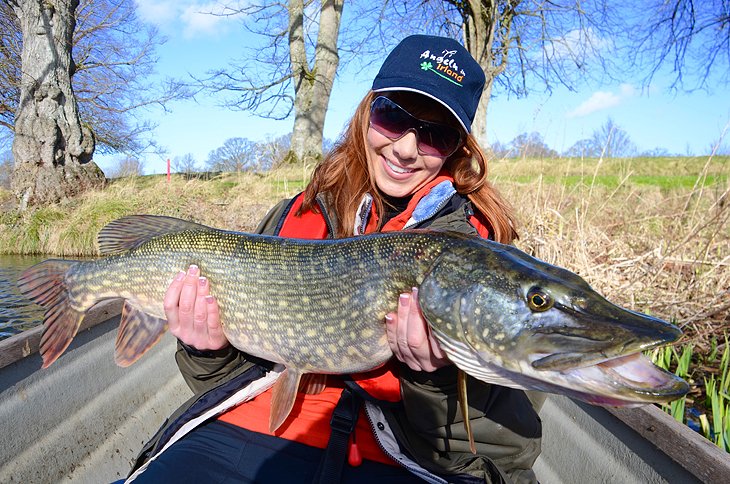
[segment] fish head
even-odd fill
[[[682,379],[653,365],[641,352],[677,340],[682,334],[679,328],[660,319],[614,305],[596,292],[579,276],[569,271],[538,260],[513,247],[482,240],[474,240],[442,253],[420,285],[419,302],[433,333],[453,362],[469,374],[485,381],[512,387],[561,393],[596,404],[609,405],[628,405],[637,403],[670,401],[687,393],[689,387]]]

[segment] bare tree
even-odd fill
[[[569,149],[564,152],[564,155],[570,157],[585,158],[596,157],[600,156],[601,151],[600,148],[597,151],[591,139],[581,139],[573,144]]]
[[[197,163],[194,157],[190,152],[186,154],[181,156],[177,156],[173,158],[171,165],[173,170],[177,173],[193,173],[198,170]]]
[[[81,0],[75,14],[75,27],[73,33],[73,58],[72,85],[77,101],[80,119],[94,132],[96,150],[102,153],[125,152],[141,152],[153,144],[147,137],[155,125],[138,117],[139,108],[152,105],[163,106],[171,99],[186,96],[180,83],[166,78],[163,82],[152,81],[156,62],[155,50],[163,41],[156,30],[137,19],[135,3],[121,0]],[[1,134],[12,133],[19,100],[22,40],[19,20],[11,6],[12,2],[0,2],[0,118]]]
[[[109,170],[109,178],[119,178],[140,176],[144,174],[144,163],[137,158],[132,156],[125,156],[120,159],[116,165]]]
[[[137,154],[154,146],[154,142],[148,136],[156,126],[147,120],[141,118],[142,109],[152,106],[164,109],[169,101],[186,97],[187,93],[181,82],[165,77],[160,82],[154,79],[155,71],[158,60],[156,50],[165,40],[156,29],[138,19],[135,2],[120,0],[82,0],[76,15],[77,22],[73,42],[73,55],[77,68],[72,78],[82,120],[91,127],[97,142],[97,151],[104,153],[124,152]]]
[[[535,131],[530,133],[523,133],[514,138],[510,143],[510,147],[509,152],[512,157],[529,158],[554,158],[558,156],[558,153],[547,145],[540,134]]]
[[[620,127],[609,117],[604,124],[593,132],[591,139],[592,144],[596,153],[605,158],[627,157],[632,156],[637,152],[636,147],[627,132]]]
[[[585,3],[578,0],[558,2],[546,2],[542,0],[428,0],[448,4],[452,7],[443,17],[439,33],[454,36],[454,26],[460,26],[459,34],[465,46],[482,67],[486,76],[485,90],[480,102],[472,129],[475,135],[483,145],[487,145],[486,134],[487,107],[494,89],[498,88],[508,95],[525,96],[531,88],[550,91],[556,84],[572,88],[591,73],[589,66],[605,68],[608,62],[611,45],[607,40],[616,28],[608,15],[603,1]]]
[[[725,86],[730,80],[730,0],[652,0],[641,4],[641,9],[635,9],[636,2],[628,2],[622,10],[622,16],[626,19],[630,36],[629,55],[640,68],[649,70],[646,79],[647,85],[662,67],[670,69],[674,76],[671,88],[700,88],[715,87],[709,84],[713,71],[717,76],[713,82],[719,81]]]
[[[274,138],[270,137],[263,141],[256,143],[259,169],[263,170],[267,170],[277,165],[291,163],[291,160],[287,159],[291,152],[291,134],[288,134]]]
[[[274,2],[251,6],[241,9],[230,7],[229,14],[245,14],[249,20],[248,27],[268,39],[268,43],[252,56],[216,72],[201,82],[203,86],[216,92],[228,92],[236,95],[226,103],[231,107],[246,110],[252,110],[264,117],[283,119],[294,113],[294,122],[291,140],[291,149],[295,159],[321,156],[324,122],[332,87],[339,63],[338,40],[344,0],[322,0],[317,3],[301,0],[291,0],[281,3]]]
[[[605,158],[627,157],[634,156],[637,151],[636,146],[631,139],[628,133],[620,127],[609,117],[604,124],[593,132],[590,138],[581,140],[577,142],[565,152],[566,156]],[[646,155],[649,156],[659,156],[657,155]]]
[[[239,172],[256,169],[258,164],[257,150],[256,143],[248,139],[239,137],[227,139],[222,146],[210,152],[207,163],[212,171],[218,171]]]
[[[13,166],[13,162],[12,153],[9,151],[5,151],[0,154],[0,188],[7,190],[11,189],[10,188],[10,183]]]
[[[100,186],[104,180],[104,174],[91,160],[95,144],[93,133],[89,127],[81,123],[71,81],[75,67],[71,54],[71,48],[78,0],[14,0],[10,2],[19,21],[23,39],[21,59],[22,71],[19,103],[15,113],[13,151],[15,164],[11,189],[20,201],[20,208],[25,209],[28,205],[55,202],[94,186]]]
[[[7,130],[0,130],[0,133],[12,133],[14,116],[20,96],[19,92],[20,84],[20,54],[22,47],[22,37],[18,20],[10,2],[2,1],[0,5],[0,126]],[[0,139],[0,145],[4,145],[4,139]]]

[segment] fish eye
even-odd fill
[[[549,309],[553,306],[553,300],[542,288],[534,287],[528,291],[527,296],[527,302],[528,306],[532,311],[539,312],[547,311]]]

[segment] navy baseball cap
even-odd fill
[[[467,133],[471,132],[471,127],[485,82],[485,75],[481,67],[464,47],[457,41],[449,38],[425,35],[414,35],[406,38],[397,45],[385,60],[373,83],[372,90],[376,92],[393,91],[411,91],[427,96],[439,102],[453,113]]]

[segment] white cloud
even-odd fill
[[[583,63],[591,61],[594,57],[605,55],[613,46],[611,39],[607,38],[603,38],[592,28],[589,27],[584,29],[575,29],[568,32],[561,36],[553,39],[547,43],[546,48],[548,55],[556,60],[565,59],[574,59]]]
[[[137,12],[141,20],[161,27],[174,21],[178,14],[178,10],[179,2],[168,0],[169,1],[149,0],[136,0]]]
[[[216,34],[220,34],[230,20],[239,16],[224,16],[228,12],[225,7],[216,2],[200,3],[197,2],[184,9],[180,16],[180,18],[185,26],[184,31],[186,36],[191,37],[200,34],[205,35]]]
[[[591,95],[588,99],[583,102],[576,108],[567,114],[568,117],[582,117],[600,111],[617,106],[635,94],[635,88],[629,84],[623,84],[619,86],[618,92],[597,91]]]
[[[241,17],[237,15],[226,16],[222,14],[227,12],[226,7],[215,1],[183,0],[176,1],[172,0],[136,0],[138,14],[141,20],[155,25],[168,34],[180,31],[187,37],[192,37],[204,35],[218,35],[224,32],[230,20],[236,20]],[[228,2],[232,9],[245,2]]]

